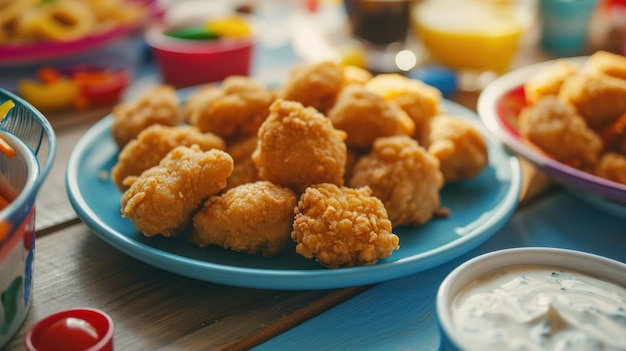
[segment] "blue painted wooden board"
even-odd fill
[[[626,262],[626,219],[601,212],[567,193],[557,192],[519,210],[497,234],[482,245],[457,259],[432,269],[403,278],[379,284],[348,301],[254,348],[258,351],[296,348],[300,351],[314,350],[439,350],[440,337],[435,314],[435,301],[437,288],[447,274],[462,262],[486,252],[500,249],[523,246],[559,247],[589,252]]]

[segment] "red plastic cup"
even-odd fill
[[[34,324],[28,331],[25,337],[25,346],[27,351],[39,351],[54,350],[56,345],[62,345],[62,349],[68,351],[113,351],[113,345],[114,327],[112,319],[105,313],[99,310],[91,308],[76,308],[58,312],[48,316]]]
[[[251,67],[254,43],[253,37],[236,39],[197,40],[173,38],[164,34],[164,29],[160,27],[154,27],[147,31],[145,39],[153,52],[164,83],[180,88],[207,83],[220,81],[231,75],[249,75]]]

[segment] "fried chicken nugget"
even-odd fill
[[[370,153],[360,158],[352,171],[353,175],[348,186],[355,188],[369,186],[372,190],[373,195],[381,199],[387,210],[389,218],[394,227],[405,225],[422,225],[429,221],[440,209],[440,196],[439,192],[445,182],[441,172],[438,159],[431,155],[415,140],[407,136],[382,137],[376,140]]]
[[[621,154],[613,152],[608,152],[610,153],[603,154],[598,162],[595,166],[593,173],[598,176],[609,180],[624,184],[626,184],[626,155]]]
[[[347,148],[347,155],[344,176],[344,184],[348,184],[352,175],[352,171],[358,160],[364,153],[359,150],[357,150],[353,148]]]
[[[207,83],[202,85],[201,85],[191,92],[187,99],[183,103],[181,111],[182,111],[183,120],[190,124],[192,124],[190,120],[192,115],[193,114],[204,105],[205,101],[213,100],[221,95],[221,91],[219,83]]]
[[[309,185],[320,183],[330,183],[342,186],[347,155],[346,136],[345,132],[335,129],[330,120],[313,108],[304,106],[298,102],[278,99],[270,108],[270,115],[259,129],[257,146],[252,155],[252,159],[259,171],[260,178],[289,188],[299,194]]]
[[[347,135],[346,145],[363,150],[369,150],[374,140],[379,137],[398,135],[412,135],[415,129],[415,125],[405,112],[393,102],[384,100],[379,94],[373,92],[361,85],[352,84],[342,89],[335,104],[330,110],[327,115],[335,128],[345,131]]]
[[[189,124],[197,126],[201,131],[213,133],[227,140],[227,141],[256,135],[259,127],[269,114],[269,107],[276,98],[276,93],[265,87],[254,79],[246,76],[228,76],[219,87],[209,87],[192,96],[183,109]]]
[[[441,170],[443,174],[445,181],[455,181],[469,179],[473,178],[480,174],[488,165],[488,151],[486,141],[484,135],[473,125],[467,121],[455,116],[445,114],[441,114],[436,116],[429,121],[429,133],[424,145],[430,154],[436,157],[439,161]]]
[[[585,63],[584,68],[585,71],[596,72],[602,73],[611,76],[626,80],[626,58],[625,56],[602,50],[599,50],[590,55]]]
[[[271,257],[283,250],[290,238],[294,217],[294,210],[298,200],[296,194],[289,189],[279,186],[267,181],[260,181],[241,185],[233,188],[218,196],[212,196],[205,203],[203,207],[193,218],[193,229],[189,240],[202,248],[211,245],[217,245],[233,251],[255,254],[260,254],[266,257]]]
[[[364,85],[373,77],[372,73],[363,68],[357,66],[351,65],[344,65],[343,68],[343,83],[345,87],[352,84],[357,84]]]
[[[343,85],[344,79],[343,67],[336,63],[329,61],[322,61],[313,63],[307,62],[299,64],[293,67],[284,84],[279,94],[279,98],[286,100],[296,101],[308,107],[312,107],[322,113],[326,113],[334,104],[337,96]]]
[[[251,156],[255,149],[258,141],[258,137],[254,136],[247,139],[242,140],[227,147],[227,152],[233,157],[234,167],[232,175],[228,178],[226,187],[223,191],[228,190],[242,184],[251,183],[260,180],[258,169],[252,160]]]
[[[414,122],[415,126],[415,135],[419,141],[420,136],[427,132],[425,130],[428,120],[439,113],[439,107],[442,97],[442,93],[436,88],[420,81],[416,80],[394,73],[378,74],[368,81],[365,86],[372,91],[382,96],[386,100],[394,102],[403,109]]]
[[[135,100],[130,101],[117,104],[112,108],[113,121],[111,132],[114,140],[120,149],[139,134],[144,129],[153,124],[159,124],[172,126],[182,123],[182,116],[179,110],[179,99],[174,88],[168,85],[160,85],[146,92]]]
[[[181,234],[190,224],[193,216],[207,198],[225,187],[227,178],[232,173],[233,167],[232,157],[222,150],[214,149],[207,151],[202,151],[197,144],[190,147],[179,146],[170,151],[157,165],[145,171],[130,184],[130,188],[123,194],[121,201],[121,209],[122,217],[129,218],[136,229],[148,237],[160,234],[166,237],[175,237]]]
[[[562,84],[558,96],[564,101],[573,105],[581,116],[584,118],[590,128],[596,129],[608,124],[626,112],[626,80],[603,74],[579,73],[565,79]]]
[[[526,100],[528,104],[534,104],[542,98],[546,96],[554,96],[558,95],[561,85],[565,79],[578,73],[581,68],[580,64],[568,60],[562,59],[532,74],[524,84],[524,89]]]
[[[587,127],[585,120],[579,115],[573,106],[553,96],[549,96],[542,99],[535,104],[522,109],[518,118],[520,132],[541,149],[550,154],[559,161],[575,167],[594,164],[597,160],[603,146],[600,138],[594,131]]]
[[[215,149],[225,150],[226,147],[223,139],[211,133],[203,133],[196,127],[184,125],[176,126],[165,126],[157,124],[150,126],[145,129],[134,139],[128,142],[119,153],[117,162],[113,167],[111,171],[111,176],[112,180],[119,190],[123,192],[129,188],[124,181],[127,177],[134,177],[139,176],[145,170],[158,164],[166,154],[177,146],[189,146],[196,144],[204,151]]]
[[[387,216],[387,211],[379,199],[371,195],[371,190],[366,187],[354,189],[326,183],[310,186],[300,197],[295,212],[295,218],[291,238],[297,243],[296,252],[307,258],[314,258],[322,265],[329,268],[348,267],[362,265],[371,265],[377,263],[381,259],[391,256],[394,250],[399,250],[399,237],[392,232],[392,225]]]
[[[616,152],[626,154],[626,113],[619,117],[614,121],[607,125],[599,131],[599,134],[602,139],[604,148],[604,152]]]

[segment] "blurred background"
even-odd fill
[[[172,0],[0,0],[0,87],[19,94],[44,112],[51,114],[81,112],[109,107],[131,92],[138,81],[174,83],[178,88],[221,79],[226,74],[240,73],[254,76],[269,84],[280,82],[288,72],[285,68],[298,61],[331,60],[362,67],[374,72],[399,72],[438,86],[448,96],[458,89],[479,90],[496,77],[532,56],[533,60],[585,55],[600,49],[623,54],[626,49],[626,0],[264,0],[258,1]],[[246,34],[236,34],[242,24],[249,28],[249,47],[236,49],[215,43],[242,39]],[[221,34],[213,38],[205,31],[211,23]],[[216,61],[218,51],[226,51],[227,61]],[[237,69],[237,56],[242,61]],[[185,75],[198,76],[190,80]]]

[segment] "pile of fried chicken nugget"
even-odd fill
[[[329,268],[374,264],[399,249],[399,238],[391,229],[400,226],[421,226],[436,217],[451,215],[440,204],[440,191],[445,183],[475,178],[488,165],[488,152],[484,136],[470,122],[440,110],[442,96],[438,89],[398,74],[373,75],[359,68],[326,61],[302,63],[294,67],[284,83],[279,88],[269,88],[250,77],[232,76],[221,82],[200,86],[183,101],[172,87],[165,85],[155,87],[137,99],[117,105],[113,110],[112,136],[120,150],[117,162],[111,170],[112,181],[122,193],[121,212],[145,236],[177,237],[188,230],[190,242],[200,247],[218,246],[235,251],[271,257],[283,251],[290,239],[295,241],[297,253]]]
[[[534,74],[524,85],[525,94],[528,105],[522,109],[518,119],[520,132],[534,144],[560,162],[605,179],[620,183],[626,184],[626,57],[605,51],[596,51],[583,62],[561,59]]]

